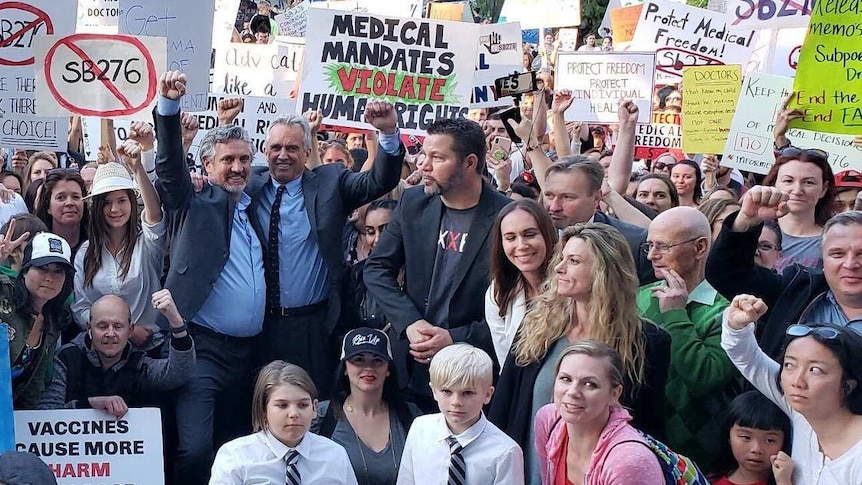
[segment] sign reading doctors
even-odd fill
[[[308,31],[320,34],[308,37],[297,109],[301,112],[311,109],[323,111],[324,123],[348,127],[367,127],[362,115],[369,100],[385,100],[393,103],[400,118],[400,127],[405,134],[420,134],[436,119],[466,116],[473,88],[473,79],[478,47],[479,26],[468,23],[396,18],[314,8],[309,10]]]

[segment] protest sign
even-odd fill
[[[500,21],[513,22],[518,21],[524,29],[556,27],[566,27],[581,24],[581,9],[580,0],[505,0],[500,16]]]
[[[240,2],[240,0],[215,0],[214,7],[213,27],[212,38],[212,47],[217,50],[227,45],[231,41],[237,19]]]
[[[212,52],[212,34],[214,14],[214,2],[180,2],[173,0],[119,0],[122,13],[119,28],[121,34],[146,37],[163,37],[167,39],[167,70],[179,70],[187,75],[187,92],[182,98],[182,109],[188,111],[202,109],[206,102],[206,96],[209,90],[209,77]]]
[[[560,43],[560,51],[573,51],[577,49],[578,43],[579,29],[573,28],[561,28],[558,33],[558,40]]]
[[[95,482],[130,485],[164,485],[164,479],[161,419],[159,408],[135,408],[119,419],[100,410],[74,410],[70,409],[30,411],[16,411],[14,415],[16,446],[17,450],[37,455],[53,471],[59,485],[88,485]]]
[[[736,64],[743,65],[747,63],[756,33],[755,30],[729,30],[726,15],[665,0],[650,0],[644,4],[632,44],[632,48],[643,50],[655,50],[658,73],[657,79],[678,82],[682,76],[682,69],[687,66]]]
[[[98,161],[98,150],[102,143],[102,131],[101,126],[103,120],[93,117],[81,117],[81,124],[83,135],[83,154],[86,162],[92,162]],[[130,131],[131,119],[117,119],[110,121],[114,131],[115,143],[119,145],[127,139]],[[151,117],[147,116],[140,119],[147,118],[150,125],[154,125]]]
[[[99,34],[74,34],[66,37],[47,36],[36,39],[34,46],[40,66],[36,73],[38,114],[53,116],[76,114],[84,116],[111,117],[129,116],[150,109],[156,96],[159,73],[165,69],[165,39],[145,37],[139,38],[123,35]]]
[[[632,41],[642,9],[642,5],[634,5],[636,6],[625,7],[614,9],[610,11],[610,17],[614,38],[615,50],[622,50]]]
[[[309,5],[308,0],[305,0],[282,14],[276,15],[275,19],[279,26],[279,34],[283,36],[298,37],[303,37],[306,35],[307,17]]]
[[[367,127],[362,116],[366,102],[375,99],[393,102],[400,117],[400,127],[406,133],[420,134],[433,121],[443,118],[454,118],[466,116],[472,92],[474,71],[478,48],[479,25],[460,22],[404,19],[312,8],[309,12],[308,30],[319,34],[308,38],[298,106],[300,112],[322,110],[325,123],[351,127]]]
[[[796,27],[806,27],[811,19],[811,12],[815,3],[815,0],[726,0],[726,12],[731,19],[730,28],[735,29],[762,29]]]
[[[572,89],[573,102],[571,107],[565,111],[566,121],[576,121],[610,123],[618,122],[617,110],[621,99],[632,99],[639,109],[639,123],[649,123],[651,119],[655,71],[655,55],[651,53],[607,52],[596,53],[578,52],[558,53],[555,83],[556,88]]]
[[[706,66],[686,67],[683,71],[682,129],[683,133],[683,151],[687,153],[720,153],[724,148],[739,96],[742,78],[742,68],[738,65]]]
[[[77,20],[76,33],[89,33],[112,34],[118,33],[118,18],[121,12],[119,5],[119,0],[78,0]]]
[[[8,333],[9,329],[8,325],[4,323],[0,323],[0,354],[4,357],[0,359],[0,455],[6,451],[15,448],[12,394],[11,379],[11,368],[9,359],[5,357],[10,354]]]
[[[862,25],[858,22],[862,11],[862,4],[855,2],[850,6],[856,9],[853,14],[843,3],[822,1],[816,5],[800,55],[794,85],[795,96],[790,105],[802,109],[805,114],[803,118],[792,122],[791,126],[806,129],[831,133],[856,134],[862,133]]]
[[[774,163],[773,146],[773,135],[774,121],[781,108],[783,101],[791,92],[793,82],[792,78],[762,73],[751,73],[745,76],[731,128],[724,151],[723,166],[764,174],[768,172]],[[835,135],[791,128],[786,135],[797,146],[822,149],[829,154],[829,160],[834,172],[850,169],[862,170],[862,148],[852,146],[853,135]]]
[[[0,4],[0,146],[22,149],[65,151],[67,143],[68,117],[59,118],[36,116],[36,96],[34,40],[46,35],[66,35],[74,33],[77,16],[69,14],[77,9],[77,0],[27,0],[23,2],[8,2]]]
[[[682,144],[681,121],[682,92],[677,84],[655,85],[653,100],[652,118],[650,124],[637,124],[635,135],[635,157],[653,159],[664,153],[670,152],[679,158],[683,157],[681,149]]]
[[[775,40],[773,50],[773,58],[771,64],[771,68],[767,71],[773,74],[790,77],[795,77],[803,41],[808,28],[791,28],[789,29],[781,29],[776,32],[774,36]]]
[[[424,13],[422,8],[423,0],[330,0],[324,1],[312,0],[313,4],[311,7],[316,8],[324,8],[343,11],[352,11],[367,14],[387,15],[397,17],[404,17],[421,18]]]
[[[213,92],[243,96],[255,96],[288,97],[299,72],[302,61],[304,47],[300,39],[292,39],[274,44],[248,44],[232,43],[217,51],[214,67],[212,88]]]
[[[516,22],[501,24],[479,24],[480,32],[478,40],[478,56],[474,78],[474,85],[470,107],[475,108],[499,106],[510,106],[514,103],[511,97],[497,98],[494,80],[501,77],[523,70],[522,62],[523,56],[520,25]]]
[[[427,18],[437,20],[460,21],[473,21],[470,6],[465,2],[453,2],[449,3],[432,3],[428,4],[428,13]]]

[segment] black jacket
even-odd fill
[[[636,267],[640,287],[647,284],[657,281],[652,264],[647,258],[647,255],[641,249],[641,245],[646,242],[647,234],[647,230],[643,228],[624,222],[597,211],[594,218],[594,222],[607,224],[618,230],[623,236],[629,244]]]
[[[732,227],[738,212],[727,217],[707,259],[706,277],[710,284],[729,301],[738,294],[750,294],[761,298],[770,308],[758,323],[758,338],[761,349],[774,360],[779,357],[784,341],[787,327],[797,322],[808,305],[819,295],[830,289],[821,270],[809,268],[796,264],[786,268],[782,274],[754,264],[754,257],[762,225],[745,232],[733,232]]]
[[[664,440],[666,415],[665,402],[665,389],[670,363],[670,350],[671,338],[666,331],[651,323],[644,321],[646,364],[643,386],[635,387],[626,376],[621,404],[630,410],[633,417],[632,426],[660,440]],[[533,388],[539,372],[547,357],[541,361],[524,367],[519,366],[515,363],[514,356],[510,351],[488,410],[488,418],[522,447],[535,446],[529,440],[529,427],[535,416],[531,416],[533,404]]]

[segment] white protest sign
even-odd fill
[[[213,21],[212,44],[213,48],[217,50],[225,46],[231,42],[232,36],[234,30],[240,4],[240,0],[215,0]]]
[[[558,33],[558,40],[560,43],[560,51],[575,51],[578,46],[579,30],[575,28],[561,28]]]
[[[770,73],[778,75],[792,77],[796,76],[796,70],[803,42],[808,28],[802,28],[780,29],[776,36],[776,41],[773,50],[774,54],[772,60]]]
[[[744,80],[738,103],[725,149],[722,165],[763,174],[767,173],[774,163],[773,146],[773,132],[775,115],[780,111],[783,101],[789,94],[793,86],[793,78],[761,73],[750,73]],[[829,153],[829,161],[834,173],[849,169],[862,170],[862,148],[852,146],[853,136],[830,134],[798,129],[789,129],[786,135],[796,146],[806,148],[819,148]]]
[[[473,93],[470,108],[478,108],[500,106],[510,106],[514,103],[511,97],[498,98],[495,91],[494,80],[501,77],[523,70],[522,62],[523,56],[520,24],[516,23],[506,23],[504,24],[480,24],[479,45],[478,57],[473,82]]]
[[[760,29],[798,27],[806,27],[811,19],[811,12],[815,5],[815,0],[727,0],[726,11],[731,20],[729,27],[735,29]]]
[[[36,40],[35,49],[41,68],[36,71],[38,114],[50,116],[60,116],[72,114],[110,118],[133,115],[150,109],[156,97],[158,78],[165,66],[165,39],[148,37],[138,38],[124,35],[106,34],[74,34],[66,37],[45,36]]]
[[[620,99],[632,99],[639,109],[638,123],[650,123],[652,116],[655,69],[655,53],[611,52],[591,53],[585,52],[560,52],[557,59],[555,85],[556,89],[571,89],[573,98],[572,106],[565,112],[565,120],[602,123],[618,123],[617,113]]]
[[[632,44],[633,49],[656,50],[657,79],[676,83],[682,78],[682,69],[688,66],[734,64],[746,65],[750,56],[750,51],[756,36],[755,30],[728,30],[728,16],[716,12],[663,0],[650,0],[644,4]]]
[[[305,0],[300,3],[286,12],[275,16],[275,20],[279,26],[279,34],[284,36],[299,37],[305,37],[306,33],[307,19],[309,4],[308,0]]]
[[[206,96],[209,90],[209,74],[212,52],[212,33],[214,13],[214,3],[170,0],[120,0],[120,6],[123,11],[119,25],[119,33],[136,36],[153,37],[163,37],[167,39],[167,70],[178,70],[187,74],[187,92],[182,98],[182,109],[188,111],[202,109],[206,102]]]
[[[119,0],[78,0],[77,22],[76,33],[90,33],[113,34],[118,33],[118,18],[120,14]]]
[[[59,485],[89,485],[95,483],[134,485],[164,485],[164,470],[160,410],[155,408],[133,408],[121,420],[100,410],[61,410],[15,411],[15,434],[17,450],[36,454],[54,473]]]
[[[27,0],[23,2],[10,2],[0,3],[0,146],[12,148],[57,151],[66,151],[68,127],[68,117],[61,118],[36,116],[36,95],[34,41],[42,36],[72,34],[75,30],[76,16],[71,14],[77,7],[77,0]]]
[[[297,112],[320,109],[323,113],[325,123],[345,127],[368,128],[362,116],[367,102],[371,100],[386,100],[393,103],[400,117],[400,127],[404,134],[421,134],[436,119],[466,117],[472,92],[475,63],[477,58],[479,25],[460,22],[395,18],[313,8],[309,11],[308,30],[317,34],[308,38]]]
[[[298,38],[274,44],[248,44],[232,43],[216,51],[212,88],[213,92],[246,96],[288,97],[292,89],[302,62],[304,46]]]
[[[424,0],[335,0],[319,1],[313,0],[312,8],[324,8],[345,11],[353,11],[361,13],[375,14],[408,18],[421,18],[423,15],[422,5]]]
[[[554,27],[564,27],[580,25],[581,21],[581,0],[507,0],[504,4],[500,15],[501,21],[513,22],[519,21],[523,29],[545,28]]]
[[[101,122],[100,118],[91,117],[81,117],[81,123],[83,134],[83,153],[84,157],[87,162],[97,162],[98,148],[102,145]],[[117,146],[127,139],[132,121],[131,119],[114,119],[112,123]],[[150,119],[149,124],[154,125]]]

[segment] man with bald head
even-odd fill
[[[174,389],[185,383],[194,371],[195,361],[194,344],[168,290],[164,289],[152,294],[152,305],[166,317],[170,325],[171,337],[168,358],[154,360],[128,342],[134,328],[128,304],[116,295],[105,295],[92,304],[87,332],[60,349],[56,355],[53,379],[43,395],[38,409],[83,408],[101,409],[118,417],[124,416],[128,408],[154,404],[153,392]]]
[[[741,380],[735,368],[720,345],[721,336],[722,312],[730,304],[705,280],[705,266],[711,243],[711,228],[705,216],[695,208],[680,206],[663,211],[650,223],[647,239],[643,247],[659,281],[642,287],[636,297],[640,315],[662,327],[671,335],[671,366],[666,386],[667,418],[666,436],[669,447],[708,467],[712,458],[711,451],[719,448],[721,440],[721,415],[740,388]]]

